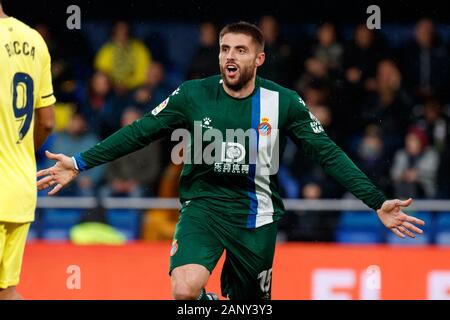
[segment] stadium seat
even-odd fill
[[[340,243],[355,243],[359,244],[380,243],[383,241],[383,226],[374,212],[370,211],[345,211],[341,213],[336,234],[336,241]]]
[[[450,212],[441,212],[437,214],[436,220],[436,224],[435,241],[436,245],[445,246],[450,246]]]
[[[50,228],[48,229],[44,229],[42,235],[42,239],[43,239],[47,241],[64,241],[69,240],[69,237],[70,229],[62,228]]]
[[[436,245],[441,246],[450,246],[450,231],[437,231],[435,235],[435,241]]]
[[[340,216],[339,227],[347,229],[348,228],[362,230],[380,230],[383,226],[379,220],[378,217],[374,211],[343,211]]]
[[[437,213],[436,222],[436,228],[440,230],[450,231],[450,212],[439,212],[441,213]]]
[[[108,224],[115,228],[125,236],[128,241],[138,239],[140,235],[141,217],[139,210],[115,209],[107,210],[106,217]]]
[[[336,240],[338,243],[353,244],[374,244],[381,243],[383,240],[382,234],[380,232],[368,231],[363,231],[345,230],[344,229],[336,231]]]
[[[74,209],[48,209],[43,212],[41,220],[42,239],[50,241],[63,241],[69,239],[69,233],[71,228],[75,225],[80,222],[82,214],[82,210]]]
[[[389,245],[410,246],[425,246],[431,243],[431,236],[426,233],[425,233],[421,235],[417,235],[416,238],[411,238],[408,236],[404,238],[400,238],[393,233],[389,231],[390,232],[387,236],[386,240]]]

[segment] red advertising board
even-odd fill
[[[432,247],[351,246],[317,244],[279,243],[277,248],[273,270],[273,299],[307,300],[312,299],[450,299],[450,248]],[[19,292],[27,299],[171,299],[170,282],[168,274],[170,243],[134,243],[123,246],[77,246],[65,243],[55,244],[37,242],[28,244],[26,249]],[[220,294],[220,272],[223,261],[220,261],[206,289]]]

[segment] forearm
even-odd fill
[[[34,140],[34,147],[36,151],[43,145],[48,137],[52,133],[55,124],[53,106],[37,109],[35,113],[34,130],[33,136]]]
[[[370,180],[353,162],[334,142],[327,138],[323,138],[318,144],[310,144],[307,148],[309,152],[321,165],[324,169],[326,173],[330,175],[349,191],[358,198],[363,201],[366,205],[375,210],[379,209],[387,198],[385,196]]]
[[[149,144],[153,141],[158,138],[162,128],[156,120],[146,120],[143,117],[142,121],[137,121],[132,124],[122,128],[107,138],[86,151],[75,155],[75,159],[77,163],[78,169],[82,171],[112,161],[142,148]]]
[[[53,127],[51,127],[36,125],[34,129],[34,143],[35,151],[39,150],[45,142],[53,130]]]

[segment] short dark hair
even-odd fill
[[[226,33],[239,33],[247,35],[251,37],[256,44],[260,47],[261,51],[264,51],[265,42],[264,37],[260,29],[256,25],[243,21],[232,23],[227,25],[221,30],[220,35],[220,40]]]

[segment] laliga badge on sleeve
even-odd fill
[[[174,256],[178,250],[178,244],[176,238],[172,243],[172,247],[170,252],[170,256]]]
[[[155,108],[153,109],[151,113],[155,116],[161,112],[167,105],[169,101],[169,98],[168,98],[161,103]]]

